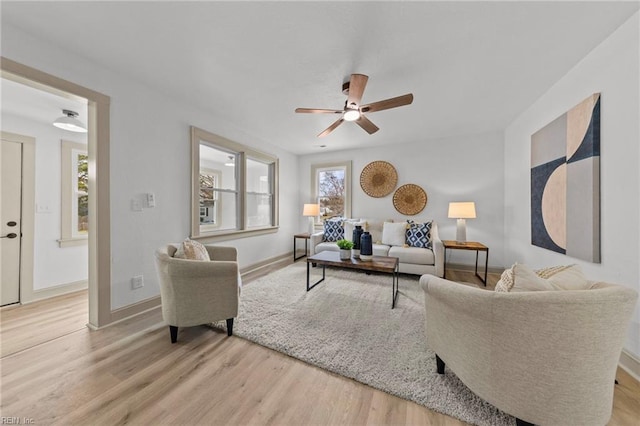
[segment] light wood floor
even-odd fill
[[[236,337],[228,338],[225,333],[205,327],[181,328],[178,343],[171,345],[167,327],[162,324],[159,309],[97,331],[86,329],[86,291],[42,302],[0,310],[0,341],[2,345],[0,415],[32,419],[35,424],[94,425],[127,424],[264,424],[287,425],[333,424],[344,425],[369,424],[463,425],[460,421],[315,367]],[[640,416],[640,385],[620,369],[614,402],[614,412],[610,425],[632,425]],[[447,271],[449,279],[470,282],[477,281],[472,272]],[[490,273],[488,289],[493,287],[499,276]],[[246,285],[262,274],[254,274],[243,279]]]

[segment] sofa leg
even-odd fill
[[[443,360],[436,354],[436,356],[437,370],[438,374],[444,374],[445,366],[445,364]]]
[[[525,421],[518,418],[516,418],[516,425],[519,426],[536,426],[532,423],[530,423]]]
[[[177,340],[178,328],[177,326],[172,326],[170,325],[169,327],[171,340],[171,344],[176,343]]]
[[[233,324],[234,318],[231,318],[226,320],[228,336],[232,336],[233,332]]]

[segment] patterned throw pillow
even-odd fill
[[[199,242],[187,238],[183,242],[178,248],[173,257],[178,258],[193,260],[209,261],[211,260],[205,246]]]
[[[326,220],[324,223],[324,234],[323,241],[328,242],[335,242],[339,240],[344,238],[344,233],[343,220]]]
[[[430,233],[432,225],[432,222],[420,223],[415,223],[411,220],[408,220],[408,226],[406,232],[406,241],[408,246],[413,247],[432,249],[432,243],[430,237]]]

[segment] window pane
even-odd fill
[[[262,162],[247,158],[246,162],[247,170],[247,191],[256,193],[271,194],[271,181],[270,165]]]
[[[200,222],[200,230],[201,232],[237,229],[237,215],[236,204],[237,194],[212,190],[212,199],[209,201],[201,201],[199,218]]]
[[[320,205],[320,213],[323,219],[328,217],[345,215],[345,171],[342,169],[334,170],[322,170],[318,171],[318,202]]]
[[[77,184],[77,191],[81,193],[88,193],[88,154],[77,154],[77,177],[78,175]]]
[[[235,164],[237,163],[236,155],[228,152],[205,145],[201,143],[200,146],[200,168],[201,174],[207,170],[215,170],[220,172],[221,176],[218,182],[216,182],[216,187],[222,189],[236,190]]]
[[[272,195],[254,194],[247,194],[247,227],[253,227],[270,226],[272,223]]]
[[[77,198],[77,229],[78,233],[88,233],[88,195],[83,195],[78,197]]]

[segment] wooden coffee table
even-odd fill
[[[307,277],[306,284],[307,292],[326,279],[325,278],[325,266],[333,266],[348,269],[388,273],[392,274],[392,308],[394,310],[398,292],[399,268],[399,259],[395,257],[379,256],[375,256],[369,261],[365,261],[351,257],[350,259],[342,260],[340,258],[339,252],[328,251],[324,251],[307,258]],[[322,265],[322,278],[310,286],[310,264]]]

